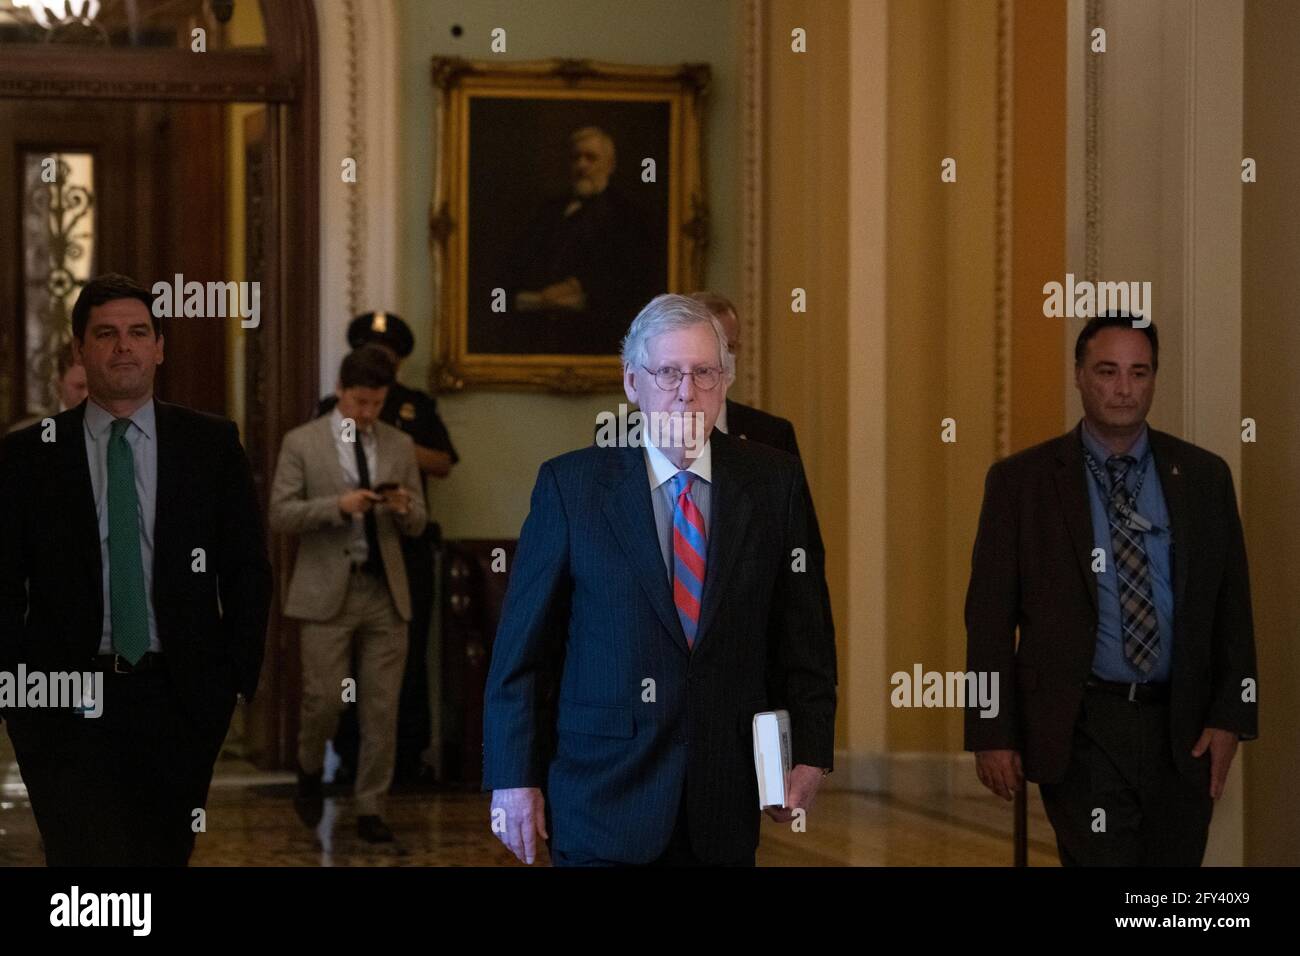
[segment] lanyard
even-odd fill
[[[1147,472],[1151,451],[1149,447],[1137,466],[1139,469],[1137,483],[1132,493],[1128,495],[1127,500],[1115,503],[1116,510],[1131,529],[1146,532],[1151,531],[1154,526],[1152,522],[1137,512],[1135,506]],[[1104,497],[1109,501],[1114,502],[1114,497],[1096,461],[1086,446],[1084,452],[1085,460]]]

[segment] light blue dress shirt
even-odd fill
[[[672,534],[676,502],[673,496],[671,480],[679,470],[658,448],[647,442],[643,446],[659,543],[670,585],[672,584],[673,564]],[[692,461],[686,470],[697,477],[691,484],[690,497],[699,509],[704,520],[706,529],[710,528],[711,502],[711,444],[706,442],[701,454]]]
[[[125,432],[125,437],[132,450],[139,517],[140,547],[147,601],[150,652],[161,652],[153,598],[153,552],[157,489],[157,439],[154,401],[150,399],[130,416],[132,424]],[[107,453],[112,424],[116,417],[88,398],[84,418],[85,442],[99,530],[102,572],[103,618],[99,654],[113,654],[110,591]]]
[[[1149,674],[1143,674],[1124,655],[1118,575],[1112,551],[1108,510],[1110,474],[1105,462],[1113,454],[1089,431],[1086,421],[1080,431],[1084,446],[1091,453],[1107,483],[1105,497],[1086,460],[1083,466],[1089,497],[1095,548],[1101,548],[1105,555],[1105,570],[1097,575],[1098,613],[1097,636],[1092,673],[1105,680],[1125,683],[1164,682],[1170,680],[1172,652],[1174,602],[1172,583],[1172,544],[1168,511],[1153,456],[1149,454],[1148,428],[1144,425],[1141,435],[1126,454],[1137,460],[1124,477],[1130,494],[1137,485],[1139,474],[1145,474],[1135,510],[1154,524],[1152,530],[1142,533],[1142,543],[1147,555],[1152,598],[1156,611],[1160,649],[1157,661]]]

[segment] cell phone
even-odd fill
[[[398,482],[389,481],[380,484],[372,489],[375,493],[384,494],[388,492],[397,490],[399,486]]]

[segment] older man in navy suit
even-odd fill
[[[834,643],[820,601],[822,562],[811,555],[804,473],[795,456],[713,430],[735,370],[722,328],[705,306],[685,296],[661,295],[639,312],[623,342],[624,390],[647,418],[644,442],[577,450],[542,464],[521,538],[494,647],[485,701],[484,789],[492,790],[493,832],[523,861],[531,863],[543,838],[556,865],[667,864],[754,864],[760,817],[751,734],[754,713],[784,707],[792,717],[792,768],[786,807],[767,811],[782,822],[810,808],[822,778],[831,769],[836,677]],[[558,675],[553,713],[547,703],[549,683]]]

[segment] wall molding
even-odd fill
[[[320,242],[320,316],[321,392],[331,391],[341,359],[347,350],[346,327],[352,316],[368,309],[400,310],[395,263],[402,210],[398,202],[401,117],[398,76],[401,59],[396,8],[393,0],[315,0],[320,38],[321,69]],[[349,156],[357,161],[357,183],[342,182],[342,161]]]
[[[1089,47],[1085,47],[1084,58],[1085,86],[1084,111],[1085,224],[1084,271],[1087,281],[1096,282],[1100,270],[1101,250],[1101,186],[1099,116],[1099,105],[1101,77],[1101,56],[1092,54]],[[1090,43],[1090,34],[1093,27],[1100,24],[1103,16],[1102,0],[1087,0],[1083,35],[1085,43]]]
[[[739,393],[751,402],[760,403],[762,395],[763,345],[762,324],[759,320],[763,306],[764,286],[762,268],[764,257],[764,119],[766,104],[764,92],[765,74],[765,21],[763,0],[744,0],[742,7],[741,108],[741,167],[739,204],[741,223],[740,275],[738,297],[743,331],[738,365]]]

